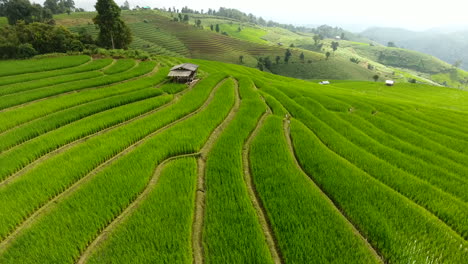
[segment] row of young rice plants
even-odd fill
[[[391,104],[379,101],[376,102],[372,102],[374,106],[379,108],[382,114],[390,119],[396,119],[401,122],[410,124],[414,128],[419,130],[430,131],[430,132],[440,134],[447,138],[455,140],[457,142],[464,142],[468,141],[468,137],[462,127],[452,128],[436,123],[443,118],[438,119],[438,118],[432,116],[428,116],[432,120],[431,122],[420,119],[412,115],[407,113],[407,109],[402,110],[398,109],[397,105],[393,103]],[[450,113],[446,113],[446,116],[450,116]],[[457,120],[460,121],[464,121],[466,124],[466,120]]]
[[[375,127],[384,131],[391,135],[420,148],[427,150],[432,153],[435,153],[434,157],[437,161],[440,158],[445,159],[449,159],[453,162],[438,162],[438,166],[451,167],[451,170],[456,171],[458,175],[464,175],[463,168],[466,167],[466,162],[467,156],[452,149],[431,138],[423,136],[414,131],[407,128],[407,126],[401,125],[394,122],[388,118],[383,117],[381,112],[378,111],[373,105],[369,105],[367,100],[365,103],[355,97],[346,97],[345,99],[356,107],[353,113],[360,116],[374,125]],[[332,96],[339,99],[341,97]],[[454,163],[459,163],[455,165]]]
[[[392,165],[384,159],[372,154],[361,147],[351,142],[349,139],[354,136],[350,133],[343,135],[334,130],[323,121],[319,119],[285,95],[278,91],[271,88],[267,90],[289,107],[292,114],[314,130],[325,144],[339,155],[348,160],[367,173],[387,185],[411,199],[416,203],[426,208],[437,216],[464,237],[468,236],[467,214],[468,210],[467,204],[427,182]]]
[[[62,126],[91,115],[122,105],[137,101],[143,100],[147,98],[157,96],[162,94],[161,90],[154,88],[148,88],[120,95],[109,97],[74,107],[67,109],[63,111],[57,112],[16,127],[4,133],[0,134],[0,154],[4,151],[52,130],[60,128]]]
[[[103,71],[104,74],[108,75],[120,73],[128,70],[136,66],[136,61],[133,59],[120,59],[114,64],[110,67],[104,70]]]
[[[337,117],[335,114],[328,111],[321,105],[311,98],[302,97],[295,100],[310,112],[333,129],[344,136],[351,142],[368,152],[396,167],[400,168],[417,177],[429,182],[445,191],[454,195],[465,201],[468,201],[468,181],[457,175],[445,169],[428,163],[422,160],[390,148],[368,136],[363,132]]]
[[[363,239],[353,232],[352,227],[333,205],[320,191],[314,183],[295,166],[294,158],[288,147],[283,130],[282,119],[276,116],[270,116],[266,120],[258,135],[253,141],[250,157],[253,177],[256,188],[268,215],[281,252],[285,263],[379,263],[378,259],[366,245]]]
[[[266,109],[265,105],[255,91],[251,80],[243,76],[239,81],[240,95],[242,99],[239,110],[235,118],[219,138],[207,158],[205,182],[206,190],[206,198],[203,232],[204,259],[208,263],[273,263],[263,232],[249,196],[246,184],[244,180],[242,156],[244,143],[256,126],[257,122]]]
[[[332,199],[337,203],[350,218],[352,222],[358,225],[360,230],[363,230],[365,235],[385,258],[391,258],[407,262],[407,256],[418,252],[421,248],[425,248],[435,241],[437,245],[452,242],[458,243],[456,248],[451,248],[450,251],[457,252],[460,243],[463,239],[443,223],[421,207],[413,203],[396,192],[372,179],[372,177],[364,172],[359,170],[365,177],[353,184],[362,186],[363,190],[347,193],[343,199],[347,201],[345,197],[357,199],[346,205],[331,194]],[[398,170],[386,171],[387,168],[394,168],[374,158],[373,160],[366,157],[367,153],[351,143],[345,138],[325,124],[285,95],[276,90],[268,89],[270,93],[274,95],[288,109],[291,114],[303,122],[318,135],[323,143],[341,156],[356,163],[364,169],[378,168],[377,173],[371,175],[387,183],[404,190],[412,186],[406,182],[411,179],[409,174],[405,177],[393,177],[399,174],[391,174]],[[369,198],[369,206],[361,206],[360,194],[366,189],[372,189],[372,191],[386,196]],[[309,174],[313,177],[313,168],[306,168],[316,162],[302,161],[295,142],[296,149],[301,163]],[[425,228],[418,234],[420,224],[426,222],[438,228]],[[441,250],[442,246],[432,248],[430,257],[435,257]],[[451,207],[444,204],[446,210],[460,211],[456,203]],[[423,191],[413,188],[414,195],[423,196]],[[342,160],[349,165],[347,169],[354,168],[358,170],[355,166],[340,157],[338,160]],[[352,216],[352,209],[361,210]],[[306,148],[303,141],[297,145],[303,144],[300,148]],[[408,252],[408,244],[414,251]],[[334,168],[334,165],[327,165],[327,168]],[[364,222],[358,217],[364,217],[366,221]],[[371,182],[377,183],[369,188]],[[449,215],[457,215],[450,211]],[[423,258],[420,254],[416,259]],[[325,189],[325,193],[332,194]],[[430,204],[438,204],[434,201]],[[347,172],[341,175],[348,175]],[[337,176],[339,180],[343,178]],[[459,258],[459,254],[454,257]],[[462,222],[467,220],[458,220]],[[375,199],[376,203],[372,204]]]
[[[9,60],[0,62],[0,77],[6,76],[10,76],[18,74],[30,73],[53,70],[58,69],[67,68],[77,66],[85,63],[91,60],[90,56],[82,55],[76,56],[65,56],[46,58],[26,60]]]
[[[383,257],[385,262],[392,263],[464,263],[468,258],[468,243],[461,237],[432,215],[406,198],[379,182],[332,151],[311,131],[300,122],[292,119],[291,133],[295,151],[303,168],[347,215]]]
[[[153,75],[145,77],[119,84],[112,85],[105,87],[83,91],[76,93],[68,94],[33,103],[19,108],[7,109],[0,112],[0,132],[3,132],[16,126],[61,110],[87,103],[104,98],[134,91],[144,88],[151,87],[165,80],[169,69],[166,67],[161,69]]]
[[[273,114],[277,115],[278,116],[285,117],[288,113],[286,109],[272,96],[260,90],[259,91],[260,93],[264,99],[270,109],[272,110]]]
[[[125,208],[141,194],[154,174],[157,165],[164,160],[173,156],[195,153],[199,151],[217,125],[221,123],[228,114],[234,103],[234,86],[232,81],[228,81],[219,87],[212,100],[205,109],[195,115],[152,137],[146,142],[122,157],[93,177],[74,192],[67,196],[20,234],[0,257],[1,263],[74,263],[85,249],[110,222],[118,217]],[[104,263],[160,263],[157,252],[161,249],[163,258],[170,254],[175,261],[183,255],[183,259],[190,260],[191,227],[194,211],[194,190],[191,190],[191,195],[184,207],[177,207],[177,196],[171,197],[152,196],[159,193],[152,189],[148,197],[153,201],[159,198],[172,208],[166,210],[173,214],[172,219],[184,213],[182,226],[177,229],[180,233],[173,233],[174,222],[165,221],[167,215],[161,215],[159,210],[161,204],[149,203],[148,200],[142,201],[143,208],[138,208],[118,230],[109,236],[108,245],[112,244],[112,253],[101,254]],[[175,241],[185,247],[176,249],[167,249]],[[156,189],[161,185],[157,182]],[[164,230],[156,233],[155,230]],[[167,230],[171,230],[169,236]]]
[[[73,91],[89,88],[100,86],[109,85],[113,83],[119,82],[150,73],[155,67],[157,63],[153,61],[144,61],[132,70],[115,75],[109,75],[102,77],[94,78],[56,85],[35,89],[31,91],[25,91],[18,93],[2,96],[0,103],[0,110],[32,101],[38,99],[63,93]]]
[[[171,95],[161,95],[128,104],[104,111],[82,119],[53,131],[39,136],[7,152],[0,154],[0,179],[4,179],[46,154],[71,142],[98,132],[131,119],[136,118],[169,102],[174,97]]]
[[[168,84],[164,84],[161,88],[162,91],[169,94],[175,94],[183,90],[187,86],[186,84],[174,83],[166,83]]]
[[[196,159],[187,157],[174,160],[165,165],[155,189],[139,207],[130,219],[117,228],[110,238],[96,251],[92,255],[87,263],[105,263],[105,261],[112,261],[112,263],[135,263],[139,262],[166,263],[192,263],[192,250],[190,242],[195,196],[197,177],[197,164]],[[132,246],[132,251],[127,251],[124,242],[119,240],[120,235],[126,238]],[[161,197],[171,197],[170,203]],[[131,227],[135,229],[127,229]],[[137,234],[134,230],[138,230]],[[135,234],[139,235],[131,237]]]
[[[84,64],[74,67],[55,70],[47,71],[43,71],[34,73],[18,74],[20,75],[8,76],[0,77],[0,85],[5,86],[3,85],[25,82],[47,78],[52,77],[77,73],[99,70],[109,65],[112,61],[112,59],[95,59],[97,60],[92,60]]]
[[[468,114],[463,115],[461,112],[441,109],[435,108],[423,107],[419,107],[416,109],[411,109],[407,111],[407,113],[417,118],[428,122],[440,126],[454,130],[464,133],[468,133],[468,127],[466,126],[468,123]]]
[[[406,133],[407,130],[400,125],[392,123],[390,119],[385,116],[386,110],[382,112],[380,107],[376,106],[372,101],[368,100],[364,103],[356,96],[350,97],[349,94],[343,94],[336,91],[333,91],[331,96],[326,96],[322,93],[317,93],[312,90],[304,90],[302,94],[307,97],[311,97],[318,101],[326,108],[334,112],[343,119],[351,121],[353,126],[360,126],[357,129],[366,134],[380,143],[401,152],[420,159],[427,163],[431,163],[431,166],[441,167],[445,170],[458,176],[466,175],[468,169],[465,164],[468,157],[451,149],[444,147],[439,144],[434,144],[430,138],[425,139],[420,136],[411,137],[415,132]],[[380,123],[380,127],[385,127],[385,131],[380,130],[380,128],[374,126],[370,121]],[[456,156],[458,163],[446,158]],[[404,114],[399,111],[394,113],[395,117]],[[443,175],[443,172],[437,169],[433,172]],[[398,131],[400,127],[405,130],[405,133]],[[400,135],[398,140],[395,138],[394,134]],[[413,118],[409,122],[418,122]],[[392,105],[398,105],[394,101]]]
[[[199,108],[208,97],[213,87],[226,76],[220,73],[212,75],[203,80],[188,92],[175,103],[143,118],[134,121],[124,126],[113,129],[77,145],[42,162],[29,171],[5,185],[0,186],[0,217],[0,233],[0,238],[4,238],[18,226],[25,219],[49,200],[64,191],[74,183],[105,162],[124,150],[131,145],[170,123],[175,121]]]
[[[376,118],[370,113],[373,111],[371,107],[361,104],[353,103],[347,100],[350,103],[358,108],[353,108],[352,113],[343,110],[352,108],[352,106],[345,103],[346,98],[340,99],[343,101],[338,101],[331,98],[324,100],[320,100],[321,104],[325,106],[328,110],[327,104],[339,105],[341,109],[335,113],[342,119],[347,121],[360,130],[372,138],[389,147],[412,156],[420,159],[435,166],[441,167],[462,177],[468,173],[468,168],[463,164],[457,163],[445,157],[447,154],[445,149],[436,147],[437,152],[432,151],[431,149],[425,146],[424,148],[407,138],[398,138],[391,133],[395,130],[395,127],[392,123],[384,118]],[[370,122],[371,119],[374,119],[382,125],[379,126],[387,128],[386,130],[380,129]],[[449,151],[458,156],[462,159],[467,158],[460,154],[449,149]]]
[[[64,75],[37,80],[21,83],[11,84],[4,87],[0,87],[0,100],[4,96],[27,91],[31,91],[36,89],[50,86],[54,85],[63,84],[79,80],[83,80],[95,78],[103,76],[102,72],[94,71],[90,71],[88,72],[71,74],[69,75]]]
[[[407,128],[411,130],[416,132],[422,136],[431,139],[437,139],[437,143],[438,142],[456,151],[465,155],[468,155],[468,137],[462,132],[446,129],[448,128],[438,128],[434,126],[424,122],[419,122],[413,118],[405,119],[404,115],[403,113],[401,118],[396,114],[386,107],[380,104],[378,108],[382,110],[381,116],[399,125]]]
[[[365,98],[366,102],[372,102],[376,107],[379,106],[379,110],[384,110],[383,113],[392,115],[399,120],[405,121],[418,127],[422,127],[426,130],[429,129],[442,132],[442,134],[447,135],[466,140],[467,139],[466,134],[468,131],[465,127],[456,125],[460,122],[466,124],[467,116],[461,112],[443,108],[444,106],[439,107],[432,105],[425,106],[415,99],[416,97],[410,102],[390,98],[380,97],[374,98],[376,97],[369,98],[358,96],[361,98]],[[425,114],[429,109],[438,109],[435,112],[432,110],[430,114]],[[445,102],[446,98],[439,96],[438,99]],[[425,92],[421,92],[421,94],[426,94]],[[450,119],[450,123],[446,121]],[[446,103],[448,107],[450,104]],[[455,118],[457,117],[463,117],[461,118]],[[349,91],[344,90],[349,93]]]

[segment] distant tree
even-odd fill
[[[380,77],[380,76],[376,74],[376,75],[373,76],[374,81],[377,82],[377,81]]]
[[[338,48],[339,46],[339,42],[337,42],[333,41],[331,44],[331,47],[333,50],[334,53]]]
[[[6,0],[0,0],[0,16],[6,16],[5,8],[6,2]]]
[[[214,31],[214,27],[215,26],[211,25],[210,26],[211,31]]]
[[[183,17],[181,13],[178,14],[179,21],[182,21],[183,19]]]
[[[241,32],[242,30],[240,26],[238,28],[238,32]]]
[[[341,39],[344,40],[345,40],[345,34],[343,31],[341,34]]]
[[[183,18],[184,23],[185,22],[188,22],[189,21],[189,17],[186,13]]]
[[[17,21],[22,20],[26,22],[27,23],[31,23],[32,21],[32,6],[29,0],[11,0],[5,3],[5,13],[7,17],[9,25],[13,25],[17,23]]]
[[[302,52],[299,57],[300,57],[300,59],[303,63],[305,59],[305,56],[303,52]]]
[[[291,43],[290,46],[292,48],[294,48],[295,47],[293,43]]]
[[[291,51],[288,49],[285,51],[285,55],[284,59],[285,63],[288,63],[290,59],[290,58],[292,55]]]
[[[374,66],[370,64],[368,64],[367,67],[369,70],[374,70]]]
[[[359,64],[360,62],[361,61],[357,58],[350,58],[350,61],[354,63]]]
[[[264,64],[267,69],[271,70],[272,63],[269,57],[266,57],[263,61]]]
[[[316,46],[318,46],[320,42],[321,39],[322,41],[323,37],[321,35],[317,34],[316,33],[313,37],[315,47]]]
[[[453,67],[457,68],[461,68],[460,67],[462,64],[463,63],[462,60],[458,59],[460,60],[456,60],[453,64]]]
[[[263,63],[260,61],[258,61],[257,64],[257,68],[261,71],[265,70],[264,69]]]
[[[276,56],[275,60],[277,65],[278,65],[281,59],[281,57],[280,56]]]
[[[197,19],[196,22],[196,26],[199,27],[201,26],[202,21],[199,19]]]
[[[98,0],[95,6],[97,13],[96,17],[93,18],[94,23],[97,25],[100,31],[98,37],[97,41],[99,45],[108,48],[117,49],[126,49],[131,42],[132,38],[131,32],[127,25],[123,21],[120,17],[121,10],[113,0]]]
[[[217,23],[215,29],[218,34],[220,31],[219,23],[218,25]]]
[[[396,48],[397,47],[395,43],[393,42],[388,42],[387,46],[389,47],[393,47]]]
[[[242,65],[243,63],[243,61],[244,57],[245,56],[241,55],[239,57],[239,61]]]
[[[410,83],[415,83],[418,81],[416,79],[412,78],[411,78],[407,81]]]
[[[332,54],[330,52],[326,52],[326,59],[327,61],[330,56]]]
[[[126,0],[122,6],[120,7],[122,11],[123,10],[130,10],[130,6],[128,1]],[[169,12],[171,12],[170,10]]]

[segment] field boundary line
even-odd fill
[[[11,182],[15,178],[20,176],[32,169],[39,163],[55,155],[63,152],[78,144],[86,141],[92,138],[100,135],[109,131],[128,124],[138,120],[155,113],[168,107],[175,104],[179,99],[179,98],[192,89],[194,85],[191,85],[186,89],[174,95],[173,99],[167,103],[147,112],[141,114],[130,119],[98,131],[81,138],[79,138],[66,144],[39,157],[35,160],[9,176],[8,176],[2,181],[0,181],[0,187]],[[25,143],[30,140],[28,140],[16,146],[1,153],[0,154],[6,153],[12,149],[20,146]]]
[[[379,254],[378,250],[371,245],[361,231],[350,221],[348,217],[345,213],[325,192],[304,170],[300,164],[297,158],[292,141],[290,131],[290,117],[283,119],[283,130],[285,139],[286,139],[290,154],[294,161],[295,165],[304,176],[309,179],[312,184],[319,190],[321,196],[330,204],[331,208],[335,210],[352,229],[353,233],[364,242],[365,245],[375,258],[381,263],[385,263],[384,257]]]
[[[11,233],[7,235],[3,241],[0,241],[0,254],[4,252],[12,241],[20,234],[23,229],[26,229],[32,225],[37,218],[46,213],[57,203],[61,200],[66,198],[70,195],[83,184],[89,181],[92,177],[106,168],[119,158],[127,154],[154,136],[166,130],[206,109],[214,97],[215,94],[218,89],[227,79],[220,81],[210,93],[209,97],[205,101],[203,105],[196,110],[184,116],[149,134],[126,148],[102,163],[87,174],[68,187],[66,187],[64,191],[47,201],[35,211],[31,215],[27,216],[25,220],[17,226],[15,228]]]
[[[112,86],[117,85],[136,80],[142,78],[147,77],[158,72],[160,68],[160,63],[158,63],[153,69],[153,70],[148,73],[128,79],[104,85],[91,87],[80,89],[70,91],[54,95],[48,96],[27,102],[2,109],[0,109],[0,113],[14,109],[24,107],[31,104],[49,99],[58,97],[70,94],[77,93],[84,91],[99,89],[106,88]],[[102,78],[104,75],[100,77],[95,77],[98,78]],[[45,88],[47,87],[42,87]]]
[[[104,77],[106,74],[104,74],[104,71],[108,69],[117,63],[117,59],[115,59],[113,58],[112,62],[108,65],[98,70],[99,72],[103,73]]]
[[[85,250],[78,259],[75,263],[80,264],[84,264],[100,245],[106,241],[108,237],[115,229],[122,222],[126,220],[134,212],[138,209],[141,204],[149,195],[154,189],[158,183],[162,172],[166,165],[172,161],[179,159],[191,157],[197,157],[201,153],[197,152],[195,153],[178,155],[176,156],[170,157],[161,162],[156,168],[150,180],[143,191],[139,194],[137,198],[130,203],[126,208],[107,225]]]
[[[206,161],[209,153],[222,133],[235,117],[239,110],[240,104],[239,86],[237,80],[231,77],[230,79],[234,81],[235,85],[235,102],[227,116],[212,132],[200,151],[199,150],[200,155],[197,161],[198,168],[197,179],[197,187],[195,201],[195,209],[192,227],[192,243],[193,263],[198,264],[204,263],[203,233],[205,206],[205,194],[206,188],[205,183],[206,165]]]
[[[250,161],[249,162],[250,151],[251,145],[253,141],[258,134],[264,123],[267,118],[272,114],[270,109],[267,105],[266,109],[268,110],[260,117],[254,129],[243,146],[242,154],[243,172],[244,180],[248,191],[249,197],[256,212],[258,220],[264,234],[265,238],[267,244],[274,263],[279,264],[284,263],[284,261],[280,250],[278,246],[276,238],[272,229],[271,224],[267,216],[266,211],[262,203],[255,186],[251,172]]]

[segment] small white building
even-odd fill
[[[328,85],[331,83],[328,81],[322,81],[318,83],[324,85]]]
[[[394,86],[395,82],[392,80],[386,80],[386,82],[385,82],[387,86]]]

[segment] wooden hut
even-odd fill
[[[186,63],[178,65],[177,65],[172,68],[171,69],[168,75],[174,81],[182,83],[189,82],[193,81],[197,73],[198,68],[199,66],[194,64]]]

